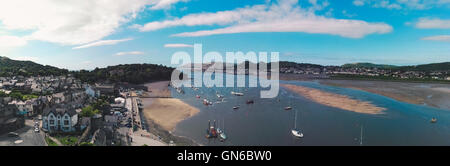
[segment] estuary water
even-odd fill
[[[240,145],[302,146],[315,145],[349,145],[353,146],[396,145],[450,145],[450,110],[445,110],[419,105],[409,104],[376,94],[358,90],[323,85],[313,81],[279,81],[281,83],[298,85],[321,90],[328,92],[345,95],[357,100],[368,101],[377,106],[386,108],[384,114],[374,115],[357,113],[326,106],[312,101],[302,96],[280,87],[279,95],[275,98],[267,99],[260,98],[261,88],[236,87],[228,88],[223,87],[219,88],[215,87],[211,88],[203,87],[196,89],[184,87],[184,95],[172,89],[172,96],[200,109],[200,113],[178,124],[173,134],[187,137],[203,145],[221,146]],[[205,138],[208,120],[215,121],[220,128],[224,129],[228,138],[224,143],[216,139],[209,139]],[[297,111],[297,127],[304,133],[304,138],[296,138],[292,136],[291,131],[294,127],[295,111]],[[233,96],[230,91],[242,92],[245,96]],[[208,106],[203,104],[204,97],[214,103]],[[429,123],[432,117],[437,117],[438,123]],[[248,79],[257,79],[253,76],[240,76]],[[246,100],[253,100],[255,104],[246,104]],[[293,110],[283,110],[287,106],[291,106]],[[234,106],[240,106],[240,109],[233,109]],[[216,95],[223,95],[223,100]],[[197,94],[201,98],[196,98]]]

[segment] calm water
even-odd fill
[[[199,114],[178,124],[175,134],[188,137],[203,145],[294,145],[298,146],[307,145],[360,145],[361,125],[363,129],[362,145],[450,145],[450,111],[437,109],[429,107],[404,103],[382,96],[362,91],[323,85],[316,82],[286,81],[279,81],[285,83],[299,85],[345,95],[358,100],[369,101],[378,106],[387,108],[384,115],[371,115],[355,113],[326,106],[313,102],[301,96],[282,88],[280,90],[278,98],[270,99],[263,99],[259,98],[260,88],[201,88],[195,91],[191,88],[183,88],[186,94],[179,94],[173,90],[172,95],[201,110]],[[220,127],[225,129],[228,139],[225,143],[217,140],[210,140],[205,138],[205,131],[208,126],[208,120],[217,120]],[[304,138],[299,139],[292,136],[291,131],[294,125],[295,111],[298,111],[297,124],[304,134]],[[217,101],[216,92],[224,96],[224,101],[208,106],[202,104],[203,97],[213,101]],[[244,96],[231,96],[231,91],[244,92]],[[434,124],[429,123],[432,117],[438,117],[438,123]],[[246,105],[248,99],[254,100],[255,104]],[[237,111],[231,108],[236,105],[241,105]],[[292,106],[292,110],[287,111],[282,108]],[[197,99],[195,95],[200,95],[202,99]],[[250,79],[254,79],[251,75]]]

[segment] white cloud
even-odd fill
[[[401,9],[420,10],[429,9],[435,7],[450,7],[450,0],[354,0],[353,3],[356,6],[361,6],[368,5],[372,7],[378,8],[395,9]]]
[[[300,32],[337,35],[350,38],[360,38],[370,34],[376,33],[380,34],[387,33],[392,31],[392,27],[384,23],[370,23],[359,20],[337,19],[316,15],[313,10],[303,9],[298,5],[298,0],[280,0],[279,2],[263,5],[258,5],[227,11],[221,11],[214,13],[207,13],[193,14],[171,20],[151,22],[141,26],[137,26],[140,31],[154,31],[160,29],[178,26],[185,26],[214,25],[224,26],[226,27],[216,29],[181,33],[172,35],[172,36],[185,37],[202,36],[222,34],[242,33],[249,32]]]
[[[151,4],[153,5],[150,9],[154,10],[161,9],[165,9],[169,8],[174,4],[180,2],[186,2],[190,0],[159,0],[157,1],[153,1],[155,2]]]
[[[116,0],[112,1],[100,0],[73,0],[69,1],[43,0],[18,0],[8,1],[4,0],[0,2],[0,20],[5,30],[26,30],[32,32],[26,39],[38,40],[67,45],[73,45],[84,44],[99,40],[115,32],[117,28],[135,18],[139,12],[143,10],[147,5],[151,5],[152,1],[146,0]]]
[[[422,38],[422,40],[426,40],[437,41],[450,42],[450,35],[442,35],[438,36],[433,36]]]
[[[363,6],[365,4],[364,1],[365,0],[354,0],[353,3],[355,6]]]
[[[102,40],[87,44],[79,46],[72,48],[73,49],[79,49],[93,47],[108,45],[114,45],[119,43],[129,41],[134,39],[130,38],[125,38],[127,39],[113,40]]]
[[[450,29],[450,20],[442,20],[438,18],[431,19],[429,18],[420,18],[418,22],[415,25],[416,28],[425,29]]]
[[[114,55],[118,56],[131,55],[143,55],[144,53],[145,52],[136,51],[132,51],[130,52],[119,52]]]
[[[193,47],[193,45],[187,44],[165,44],[164,47],[169,48],[189,48]]]
[[[27,40],[21,37],[13,36],[0,36],[0,49],[3,48],[7,48],[18,47],[23,46],[27,44]]]

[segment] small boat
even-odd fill
[[[237,96],[244,96],[244,93],[241,93],[232,91],[231,94]]]
[[[219,99],[221,99],[225,96],[219,94],[216,94]]]
[[[437,123],[437,118],[432,117],[434,118],[431,119],[431,123]]]
[[[224,130],[225,130],[225,125],[223,121],[223,130],[219,128],[217,128],[217,132],[221,142],[224,142],[227,138],[227,137]]]
[[[208,127],[206,131],[206,138],[217,138],[218,133],[217,132],[216,127],[215,129],[216,123],[216,121],[214,121],[214,125],[212,127],[209,120],[208,122]]]
[[[238,106],[234,106],[233,109],[236,109],[234,110],[241,108]]]
[[[247,100],[246,104],[254,104],[254,100]]]
[[[293,108],[289,106],[288,107],[284,107],[284,110],[291,110]]]
[[[224,131],[218,128],[217,131],[219,137],[221,142],[224,142],[227,138],[227,137]]]
[[[213,103],[212,102],[207,100],[208,99],[204,99],[203,102],[204,105],[212,105]]]
[[[301,131],[295,130],[294,129],[291,131],[294,136],[299,138],[303,138],[303,133],[299,132]]]
[[[196,95],[196,98],[200,98],[200,96],[198,95]]]
[[[303,138],[303,133],[301,133],[301,131],[297,129],[296,125],[297,117],[297,110],[295,113],[294,127],[295,128],[291,130],[291,132],[293,135],[294,136],[298,138]]]

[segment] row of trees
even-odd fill
[[[170,80],[171,74],[174,69],[166,66],[150,64],[131,64],[127,65],[110,66],[106,68],[97,68],[92,71],[80,70],[82,71],[72,72],[74,76],[84,82],[92,83],[99,82],[112,82],[110,83],[125,82],[135,84],[140,84],[145,83],[150,81],[163,80]]]

